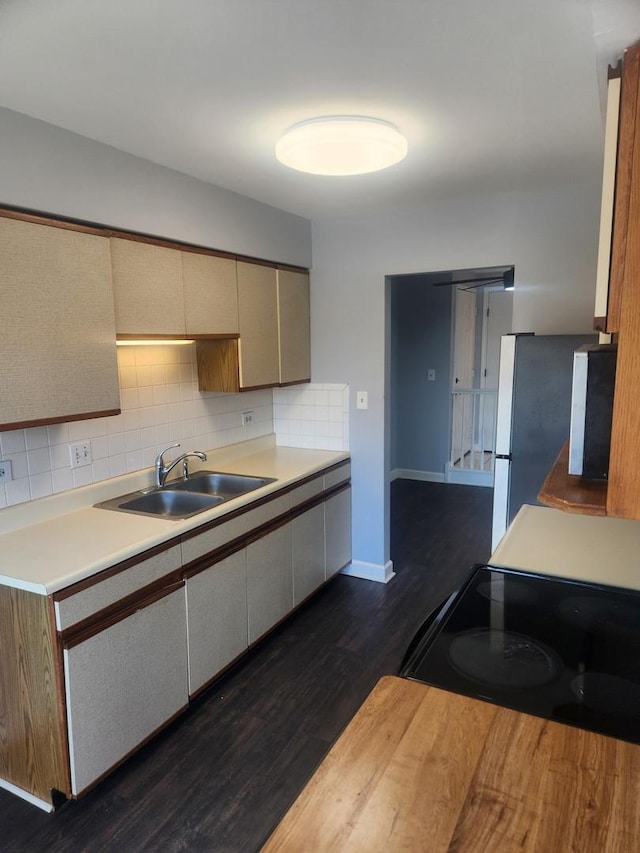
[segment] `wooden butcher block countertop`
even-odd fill
[[[609,851],[628,853],[640,850],[640,747],[389,675],[381,679],[263,848],[263,853],[277,851],[353,851],[359,853],[410,851],[471,853],[529,851],[540,853],[602,853]]]

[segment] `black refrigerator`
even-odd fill
[[[571,335],[549,335],[516,334],[503,336],[501,342],[498,390],[492,540],[492,552],[522,504],[539,504],[537,497],[545,478],[562,447],[569,437],[571,410],[571,397],[574,351],[583,344],[597,344],[597,334]]]

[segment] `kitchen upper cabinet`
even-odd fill
[[[279,381],[278,324],[277,291],[277,274],[275,268],[242,262],[238,262],[237,268],[238,272],[239,350],[239,384],[242,389],[277,385]]]
[[[281,385],[310,381],[311,368],[310,363],[310,306],[309,277],[307,273],[285,270],[278,270],[278,323],[279,345],[279,381]]]
[[[310,381],[310,346],[309,277],[307,272],[276,269],[272,267],[237,261],[239,340],[198,340],[197,353],[199,385],[201,391],[233,392]]]
[[[185,336],[186,330],[183,288],[182,255],[179,250],[143,242],[119,238],[111,238],[111,247],[116,323],[116,330],[119,335],[152,335]]]
[[[238,334],[239,329],[236,259],[183,251],[182,256],[185,319],[186,335]]]
[[[90,229],[59,227],[34,218],[8,212],[0,215],[0,255],[2,266],[2,333],[0,337],[0,430],[117,414],[120,410],[115,337],[115,323],[110,261],[109,240]]]

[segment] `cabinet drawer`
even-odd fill
[[[343,482],[350,480],[351,474],[351,465],[348,463],[328,472],[324,476],[324,488],[327,490]]]
[[[70,587],[54,595],[54,599],[57,629],[61,631],[72,626],[144,587],[181,568],[181,554],[180,545],[176,545],[160,551],[120,571],[116,571],[104,580],[92,579],[96,582],[73,593],[74,587]]]
[[[225,545],[283,514],[289,510],[291,505],[291,494],[285,494],[266,503],[252,510],[247,511],[200,534],[183,540],[182,545],[182,556],[183,564],[187,565],[197,559]]]
[[[321,474],[312,480],[297,487],[291,493],[291,506],[294,508],[304,502],[322,493],[324,486],[323,476]]]

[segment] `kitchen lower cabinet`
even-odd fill
[[[189,692],[191,696],[210,681],[231,662],[247,649],[248,642],[246,550],[244,548],[186,579],[188,625]]]
[[[327,500],[324,505],[325,513],[326,572],[327,580],[347,565],[351,559],[351,489],[347,488]]]
[[[139,604],[136,609],[101,630],[99,624],[93,634],[65,644],[63,655],[65,676],[72,793],[77,796],[97,781],[186,706],[188,701],[185,591],[183,583],[178,588]]]
[[[325,531],[324,504],[320,503],[296,518],[292,523],[293,569],[293,605],[297,606],[315,591],[325,580]]]
[[[247,546],[247,597],[249,644],[255,642],[293,609],[292,544],[292,522],[281,526]]]

